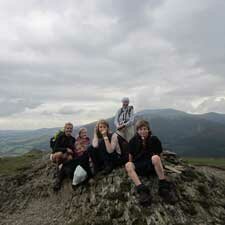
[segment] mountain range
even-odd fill
[[[163,144],[164,149],[172,150],[182,156],[201,157],[225,157],[225,114],[214,113],[214,112],[203,114],[190,114],[185,112],[172,109],[148,109],[135,113],[135,120],[144,119],[149,120],[153,134],[159,137]],[[49,139],[61,128],[57,127],[55,128],[45,128],[31,131],[23,130],[16,131],[10,130],[0,130],[0,156],[11,156],[20,155],[34,149],[40,149],[48,151],[50,150],[49,145]],[[96,122],[84,125],[88,130],[89,137],[93,137],[93,132]],[[111,130],[114,131],[115,127],[113,123],[114,118],[110,118],[106,120],[109,122]],[[74,133],[75,137],[79,129],[79,127],[75,127]]]

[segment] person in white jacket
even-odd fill
[[[116,127],[117,130],[116,133],[126,140],[128,142],[134,135],[134,107],[129,105],[129,99],[128,97],[124,97],[122,100],[122,106],[117,112],[115,116],[114,123]]]

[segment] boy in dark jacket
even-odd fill
[[[159,179],[159,195],[169,202],[173,200],[171,189],[172,186],[170,182],[165,179],[162,163],[160,157],[162,150],[162,146],[160,140],[156,136],[152,136],[148,121],[142,120],[137,122],[136,127],[137,134],[130,140],[129,145],[129,162],[125,166],[128,175],[136,185],[136,189],[139,194],[139,203],[145,206],[151,204],[151,198],[149,190],[140,180],[138,175],[144,176],[153,173],[151,172],[156,172]]]

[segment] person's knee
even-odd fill
[[[73,158],[73,157],[70,153],[67,157],[67,160],[72,160]]]
[[[133,163],[132,162],[128,162],[125,164],[125,168],[128,173],[132,172],[134,169]]]
[[[61,161],[63,157],[63,153],[62,152],[58,152],[54,154],[53,153],[52,158],[53,162],[57,162],[56,163]]]
[[[152,159],[153,166],[154,165],[158,165],[161,161],[160,157],[157,155],[153,155],[155,156],[152,156],[151,160]]]

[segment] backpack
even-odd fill
[[[131,111],[133,108],[133,106],[128,106],[128,114],[130,118],[131,112]],[[123,107],[122,109],[121,107],[120,112],[118,115],[118,121],[119,123],[119,119],[121,115],[123,112]],[[126,119],[126,116],[125,117]]]
[[[50,147],[53,151],[54,150],[55,144],[56,141],[59,136],[64,133],[64,129],[61,129],[57,131],[54,136],[50,138]]]

